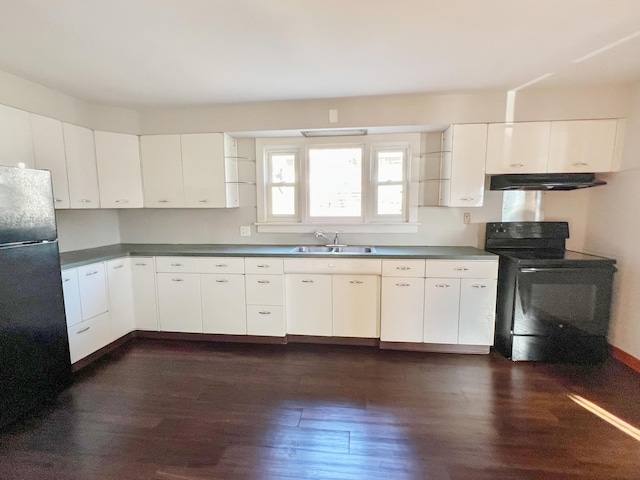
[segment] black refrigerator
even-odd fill
[[[71,383],[72,377],[63,299],[57,234],[50,172],[44,171],[0,166],[0,428],[41,407],[55,399],[57,395]]]

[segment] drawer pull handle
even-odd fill
[[[268,264],[258,264],[257,267],[260,268],[270,268],[270,265]]]
[[[353,284],[362,284],[365,282],[357,280],[353,280],[348,283]]]
[[[412,285],[408,283],[407,283],[396,283],[396,286],[401,287],[408,287]]]
[[[207,203],[211,202],[207,199],[203,199],[205,200],[199,200],[198,203]]]
[[[170,201],[163,199],[159,200],[158,199],[158,203],[167,203]]]
[[[217,278],[216,283],[228,283],[228,280],[224,279],[218,279]]]
[[[314,281],[312,280],[302,280],[302,283],[314,283]]]
[[[130,202],[126,199],[120,199],[115,201],[117,202],[115,203],[128,203]]]
[[[56,198],[55,201],[55,202],[59,203],[57,202],[61,202],[64,200]]]
[[[516,163],[514,164],[510,164],[509,167],[516,168],[522,168],[524,165],[520,163]]]
[[[577,167],[578,166],[588,166],[589,164],[585,162],[575,162],[577,163],[573,163],[572,165]]]
[[[124,265],[122,264],[118,265],[117,265],[112,268],[115,269],[123,268]]]
[[[270,284],[270,281],[268,280],[258,280],[257,283],[262,284]]]
[[[470,268],[462,267],[457,267],[453,269],[456,271],[468,271],[469,269]]]
[[[481,289],[486,288],[486,285],[478,284],[474,284],[470,286],[472,286],[472,288],[476,288]]]
[[[135,263],[136,266],[145,266],[148,264],[144,263]]]
[[[88,272],[84,275],[87,276],[91,276],[99,273],[97,272],[99,271],[90,271],[92,272]]]
[[[438,288],[448,288],[451,286],[448,284],[436,284],[435,286]]]
[[[269,311],[259,311],[258,313],[261,315],[269,315],[272,313]]]
[[[183,266],[183,264],[179,263],[171,263],[171,266]]]
[[[81,198],[80,203],[91,203],[91,200],[87,199],[82,199]]]
[[[473,197],[461,197],[460,200],[463,201],[472,201],[473,199]]]
[[[185,281],[181,278],[172,278],[172,281],[175,282],[182,282]]]
[[[227,264],[221,263],[223,264],[215,264],[215,267],[220,268],[224,268],[228,267],[228,264]]]
[[[80,334],[85,332],[87,331],[92,327],[88,326],[87,327],[76,332],[76,334]]]
[[[411,270],[411,267],[401,266],[403,267],[396,267],[397,271],[398,270],[404,271]]]
[[[63,283],[65,283],[71,280],[70,278],[65,278],[61,281],[63,281]]]

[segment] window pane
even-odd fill
[[[271,214],[275,216],[278,215],[295,215],[295,187],[283,187],[273,186],[271,189]]]
[[[377,212],[378,215],[403,215],[403,187],[400,185],[386,185],[378,187]]]
[[[271,154],[271,183],[295,183],[295,155],[291,154]]]
[[[403,181],[403,170],[404,151],[377,151],[378,163],[378,182],[393,181]]]
[[[311,217],[359,217],[362,213],[361,199],[362,195],[362,148],[340,148],[328,149],[309,149],[309,213]]]

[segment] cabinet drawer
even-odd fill
[[[200,273],[216,273],[239,274],[244,274],[244,258],[240,257],[203,257],[198,259]]]
[[[471,261],[431,260],[427,260],[426,265],[426,277],[472,278],[497,278],[498,266],[498,261]]]
[[[78,280],[81,303],[82,319],[86,320],[108,311],[109,307],[107,289],[105,264],[101,262],[80,267],[77,269],[78,275]]]
[[[283,258],[250,257],[244,258],[245,264],[245,273],[250,274],[283,274]]]
[[[285,337],[286,331],[284,313],[284,307],[268,305],[264,306],[256,305],[247,305],[247,335],[272,336]]]
[[[382,276],[405,277],[416,277],[421,278],[425,276],[425,260],[414,259],[410,260],[382,260]]]
[[[284,284],[282,275],[245,275],[246,289],[246,296],[247,304],[252,305],[283,305],[284,301]]]
[[[381,260],[369,259],[345,259],[323,258],[298,258],[294,259],[284,259],[284,268],[286,273],[305,273],[328,274],[363,274],[380,275],[381,271]]]
[[[198,273],[198,257],[156,257],[156,272],[179,273]]]
[[[105,346],[110,342],[110,335],[109,314],[105,313],[68,328],[69,346],[71,363],[74,363]]]

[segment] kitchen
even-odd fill
[[[215,105],[175,106],[149,106],[137,109],[84,100],[11,74],[3,72],[0,76],[0,104],[95,130],[139,135],[226,132],[238,134],[238,156],[256,158],[255,142],[249,132],[360,127],[381,128],[400,125],[411,131],[420,131],[425,125],[442,132],[450,124],[505,122],[510,100],[505,90],[477,91],[470,93],[413,93],[360,97],[344,94],[344,98],[283,100]],[[634,272],[638,265],[633,242],[639,227],[633,211],[638,196],[636,187],[640,140],[629,134],[640,127],[640,83],[625,78],[625,82],[612,82],[596,85],[554,85],[520,89],[515,96],[514,121],[539,121],[626,118],[626,133],[621,172],[600,175],[609,185],[582,191],[544,193],[543,198],[544,220],[564,220],[570,222],[571,234],[567,244],[569,249],[616,258],[618,271],[616,278],[610,343],[624,353],[629,364],[640,357],[638,302],[634,293],[638,287]],[[129,209],[57,210],[59,244],[63,252],[121,243],[272,244],[299,245],[316,244],[311,227],[307,233],[259,233],[255,231],[256,213],[255,185],[240,186],[240,207],[236,209]],[[341,240],[350,245],[430,245],[483,247],[484,224],[501,219],[502,193],[486,191],[483,206],[471,209],[424,207],[418,208],[418,233],[341,233]],[[244,163],[239,166],[240,181],[255,182],[255,165]],[[251,226],[252,236],[240,237],[241,226]],[[625,29],[619,36],[597,44],[598,48],[629,33]],[[546,72],[537,72],[511,86],[519,85]],[[634,39],[618,48],[633,51]],[[330,110],[337,111],[338,122],[330,122]],[[464,223],[463,215],[471,212],[471,223]],[[594,70],[604,58],[595,56]]]

